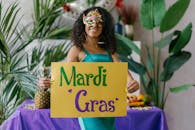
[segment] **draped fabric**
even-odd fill
[[[164,113],[161,109],[155,107],[151,107],[153,108],[149,110],[136,110],[128,109],[127,112],[127,116],[123,117],[114,117],[116,118],[111,117],[91,118],[51,118],[50,115],[50,109],[41,109],[37,110],[27,109],[25,106],[28,104],[33,104],[33,100],[27,100],[0,126],[0,130],[115,130],[113,129],[120,130],[168,130],[166,119]],[[108,54],[91,54],[87,52],[89,51],[84,50],[84,51],[86,55],[82,61],[83,62],[112,62],[112,59],[108,51]]]
[[[77,118],[51,118],[50,115],[50,109],[45,109],[33,110],[25,108],[25,105],[29,104],[33,104],[33,100],[26,100],[19,108],[0,126],[0,130],[81,130],[79,123]],[[116,130],[168,130],[166,119],[164,113],[161,109],[155,107],[151,107],[153,108],[149,110],[136,110],[128,109],[127,112],[127,116],[123,117],[115,117],[115,126]]]

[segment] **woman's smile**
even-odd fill
[[[94,25],[96,26],[87,26],[86,24],[85,29],[85,30],[88,36],[93,37],[98,37],[102,32],[102,26],[100,26],[97,24]]]
[[[94,32],[98,31],[98,28],[94,27],[96,28],[92,27],[88,29]]]

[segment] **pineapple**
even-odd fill
[[[34,100],[35,104],[35,107],[38,109],[50,108],[50,92],[48,88],[44,88],[43,90],[43,88],[39,88],[39,89],[35,94]],[[43,74],[44,77],[49,77],[50,72],[49,68],[44,67]]]
[[[39,89],[35,94],[34,100],[35,104],[35,106],[37,109],[50,108],[50,92],[46,89]]]

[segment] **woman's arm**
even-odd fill
[[[128,70],[127,81],[127,89],[129,93],[132,93],[138,90],[139,88],[139,83],[135,80],[134,79],[129,71]],[[120,61],[117,54],[116,53],[112,54],[113,63],[114,62],[120,62]]]
[[[66,58],[66,62],[79,62],[79,57],[80,49],[78,47],[74,46],[72,46],[68,53]]]

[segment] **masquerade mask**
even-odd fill
[[[91,11],[85,16],[83,16],[83,23],[86,25],[90,26],[94,26],[95,22],[96,24],[101,23],[103,22],[101,14],[99,13],[97,9],[92,11]]]

